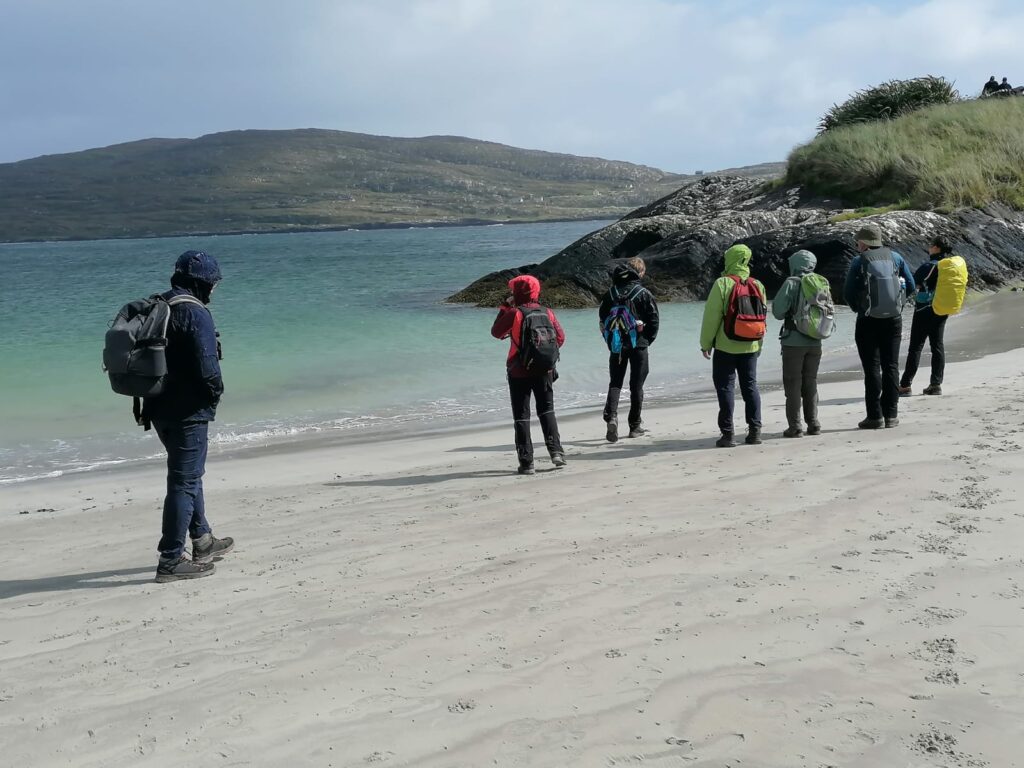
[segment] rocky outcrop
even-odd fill
[[[868,219],[880,225],[887,242],[914,266],[927,259],[928,241],[938,233],[946,235],[970,264],[972,288],[992,288],[1019,281],[1024,267],[1024,214],[998,205],[981,210],[965,209],[948,214],[920,211],[897,211],[836,222],[836,217],[845,210],[841,201],[810,197],[799,188],[781,188],[759,180],[737,177],[707,177],[584,237],[542,263],[489,274],[449,299],[454,302],[495,305],[507,294],[507,281],[517,274],[532,274],[542,280],[545,302],[556,307],[583,307],[596,305],[609,285],[608,267],[619,260],[639,256],[648,263],[647,284],[660,300],[701,300],[721,270],[723,252],[734,243],[747,244],[754,252],[753,273],[773,295],[788,274],[787,256],[803,247],[815,253],[819,262],[818,271],[830,280],[837,301],[842,295],[842,283],[855,251],[854,234]]]

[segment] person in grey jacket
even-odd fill
[[[799,250],[789,257],[790,277],[782,285],[772,303],[772,311],[775,318],[785,321],[780,332],[783,369],[783,381],[786,400],[786,414],[788,426],[783,435],[788,438],[803,437],[804,431],[800,416],[802,407],[808,435],[818,435],[821,431],[818,415],[817,376],[822,354],[822,340],[809,337],[797,330],[792,319],[801,288],[801,276],[814,272],[816,257],[809,250]]]

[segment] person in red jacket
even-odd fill
[[[554,466],[561,469],[566,463],[560,440],[554,408],[553,384],[558,375],[553,366],[549,369],[537,371],[527,370],[522,361],[524,317],[533,310],[546,313],[559,348],[564,344],[564,332],[552,310],[541,306],[538,301],[541,287],[537,278],[524,274],[509,281],[510,296],[500,306],[491,330],[492,336],[498,339],[510,338],[510,347],[506,362],[507,374],[514,421],[515,443],[519,461],[518,473],[523,474],[534,474],[533,446],[530,431],[530,409],[531,393],[536,401],[536,409],[547,448]],[[546,325],[541,317],[541,326]]]

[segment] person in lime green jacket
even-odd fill
[[[746,444],[761,444],[761,405],[756,374],[757,361],[763,341],[739,341],[728,337],[725,328],[725,320],[731,294],[736,284],[733,275],[743,281],[751,279],[760,291],[763,300],[766,296],[763,284],[750,277],[751,249],[744,245],[735,245],[726,251],[724,258],[725,266],[723,273],[712,285],[705,305],[700,337],[700,347],[705,358],[713,360],[712,376],[719,402],[718,425],[722,435],[715,445],[719,447],[735,447],[733,413],[735,404],[734,385],[738,375],[740,390],[745,406],[745,416],[748,427]]]

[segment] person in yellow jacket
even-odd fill
[[[945,364],[944,331],[948,315],[940,314],[942,307],[935,304],[940,265],[943,260],[953,257],[952,248],[948,240],[940,235],[933,239],[929,248],[929,261],[921,265],[913,275],[918,291],[915,297],[915,304],[905,368],[900,381],[899,392],[900,396],[909,396],[912,392],[912,383],[919,367],[921,353],[926,341],[930,343],[931,355],[930,384],[922,390],[925,395],[941,395]]]
[[[745,442],[751,444],[761,444],[761,406],[756,371],[763,340],[751,341],[739,341],[730,337],[726,331],[726,319],[733,290],[738,286],[735,277],[742,281],[751,280],[760,292],[762,301],[766,296],[763,284],[750,277],[751,249],[744,245],[734,245],[724,255],[725,268],[722,275],[712,285],[705,305],[700,337],[701,351],[706,359],[712,359],[712,376],[719,403],[718,425],[722,436],[715,445],[722,448],[735,447],[733,417],[735,400],[734,387],[737,376],[745,408],[745,415],[748,431]]]

